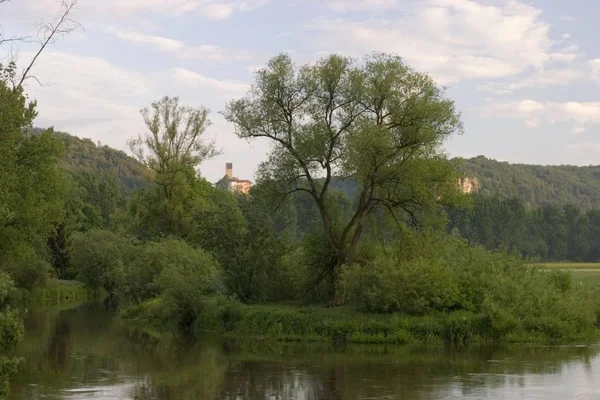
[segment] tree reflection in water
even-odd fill
[[[173,400],[202,399],[256,399],[299,400],[368,398],[373,399],[453,399],[518,398],[533,397],[553,399],[573,398],[592,399],[600,396],[600,388],[594,384],[594,371],[600,369],[597,346],[462,348],[430,348],[414,346],[361,346],[333,347],[328,345],[225,341],[210,336],[197,341],[178,339],[129,325],[96,306],[86,306],[74,310],[31,312],[26,338],[16,352],[27,360],[13,383],[11,399],[106,399]]]

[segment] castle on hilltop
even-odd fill
[[[247,194],[252,186],[252,182],[249,180],[244,180],[233,176],[233,163],[229,162],[226,165],[226,173],[224,177],[219,180],[216,184],[216,186],[226,189],[232,192],[242,193]]]

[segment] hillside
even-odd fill
[[[533,207],[549,204],[562,204],[573,203],[584,209],[600,208],[600,166],[587,166],[583,167],[571,166],[549,166],[518,164],[512,164],[489,159],[483,156],[469,159],[460,159],[463,164],[461,168],[463,173],[470,177],[475,177],[478,182],[478,192],[484,195],[499,195],[507,198],[516,197]]]
[[[518,164],[512,164],[480,156],[467,159],[458,158],[461,162],[461,172],[468,177],[476,178],[477,192],[483,195],[499,195],[506,198],[516,197],[532,207],[550,204],[563,204],[572,203],[584,209],[600,208],[600,166],[549,166]],[[103,145],[98,145],[88,138],[83,139],[63,132],[55,133],[65,143],[64,168],[75,175],[90,174],[98,176],[112,175],[116,177],[123,191],[131,192],[146,185],[145,169],[139,162],[122,151]],[[343,180],[333,179],[332,188],[352,197],[356,189],[352,179]],[[34,133],[41,130],[34,128]]]
[[[65,170],[75,175],[81,175],[86,173],[101,177],[109,175],[116,177],[119,183],[121,190],[125,192],[132,192],[146,185],[147,181],[144,168],[139,162],[122,151],[114,149],[106,145],[98,145],[88,138],[83,139],[63,132],[57,132],[56,135],[63,141],[65,149],[63,160],[63,165]]]

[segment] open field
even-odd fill
[[[596,287],[600,288],[600,263],[544,263],[538,265],[543,268],[564,270],[572,273],[573,280],[576,285],[580,285],[586,287]]]

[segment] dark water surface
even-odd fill
[[[600,399],[600,348],[596,346],[520,347],[500,348],[438,349],[409,346],[353,346],[339,348],[323,345],[307,345],[258,342],[240,343],[208,338],[193,343],[173,340],[130,327],[98,306],[84,306],[73,310],[32,312],[27,321],[27,335],[17,352],[26,360],[19,375],[13,381],[10,399],[275,399],[517,399]]]

